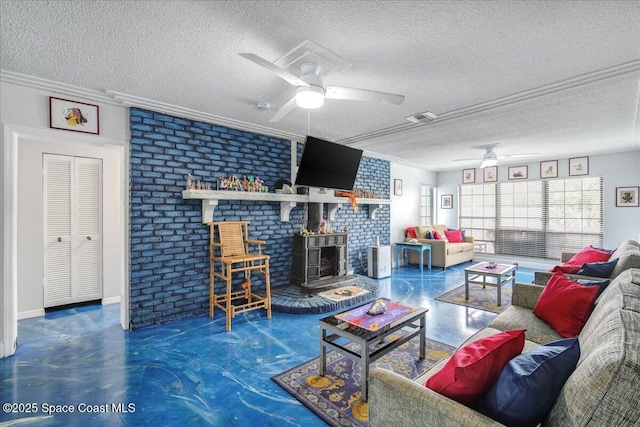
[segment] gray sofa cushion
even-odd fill
[[[640,406],[637,401],[640,372],[640,355],[638,343],[640,342],[640,313],[626,310],[613,311],[590,331],[583,330],[579,339],[581,343],[581,358],[576,369],[566,382],[544,426],[637,426],[640,418]]]
[[[540,344],[544,344],[564,338],[547,323],[533,314],[532,310],[527,308],[512,305],[508,308],[492,321],[489,325],[492,328],[504,331],[514,329],[526,329],[525,336],[527,340]]]
[[[611,278],[615,278],[623,272],[631,268],[640,268],[640,250],[634,249],[627,249],[626,251],[622,252],[618,258],[617,257],[618,261],[610,276]],[[616,259],[612,257],[611,260]]]
[[[640,299],[638,291],[640,284],[640,270],[627,270],[614,280],[603,293],[601,301],[597,304],[579,336],[581,356],[576,369],[565,385],[550,415],[547,425],[554,426],[577,425],[610,425],[615,426],[632,425],[640,420],[640,407],[630,396],[637,396],[640,374]]]

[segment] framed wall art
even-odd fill
[[[517,166],[509,167],[508,170],[508,180],[527,179],[528,177],[528,166],[524,165],[526,166]]]
[[[464,169],[463,172],[463,184],[475,183],[475,169]]]
[[[616,187],[616,207],[636,207],[640,206],[639,201],[639,191],[640,187],[637,186],[633,187]]]
[[[452,209],[453,207],[453,197],[452,193],[447,195],[442,195],[441,198],[441,208],[444,209]]]
[[[99,106],[81,102],[57,98],[53,97],[49,97],[49,114],[50,128],[86,133],[99,135]]]
[[[586,157],[569,158],[569,175],[572,176],[589,175],[589,157],[585,156]]]
[[[550,161],[544,161],[540,162],[540,178],[544,179],[547,178],[558,178],[558,160],[552,160]]]
[[[497,182],[497,166],[490,166],[492,167],[487,167],[483,169],[484,179],[483,179],[485,183],[490,182]]]
[[[394,195],[402,196],[402,179],[394,179]]]

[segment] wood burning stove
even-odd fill
[[[317,288],[333,284],[322,279],[331,277],[347,275],[347,249],[348,237],[347,233],[331,233],[333,234],[294,235],[293,256],[294,254],[293,271],[294,280],[303,287],[310,288]]]

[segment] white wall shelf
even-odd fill
[[[329,215],[329,220],[334,220],[336,211],[344,204],[349,204],[348,198],[342,197],[330,197],[324,196],[320,198],[313,195],[285,194],[281,193],[247,192],[242,191],[198,190],[188,189],[182,191],[183,199],[198,199],[202,200],[202,223],[212,222],[215,208],[218,204],[218,200],[241,200],[279,202],[281,206],[281,221],[288,222],[290,211],[300,203],[319,202],[328,203]],[[384,205],[390,204],[392,200],[384,199],[357,198],[358,205],[369,205],[369,219],[375,219],[376,211]]]

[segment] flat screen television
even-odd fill
[[[307,136],[294,185],[344,190],[352,191],[363,151],[310,136]]]

